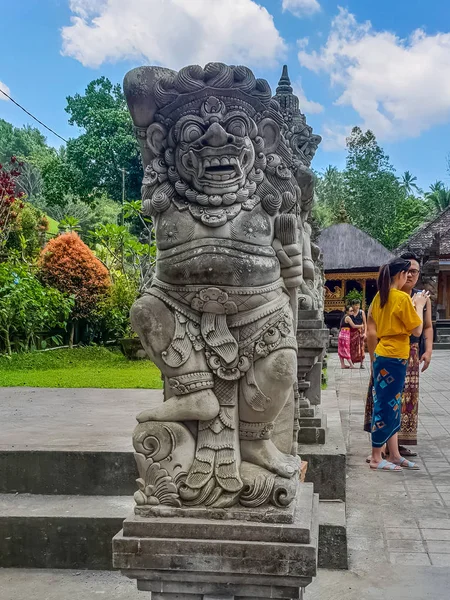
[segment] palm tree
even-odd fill
[[[401,187],[405,192],[408,196],[413,195],[415,191],[420,194],[423,191],[418,187],[417,183],[417,177],[412,175],[409,171],[405,171],[401,178],[401,184],[400,182]]]
[[[450,189],[445,187],[444,183],[441,181],[436,181],[434,184],[430,185],[430,191],[425,194],[426,199],[430,204],[434,211],[439,214],[445,210],[450,206]]]

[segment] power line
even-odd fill
[[[68,141],[57,133],[52,129],[46,125],[36,117],[17,102],[5,92],[1,89],[0,88],[0,92],[10,100],[32,118],[46,129],[56,136],[62,140],[67,143]]]

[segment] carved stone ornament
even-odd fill
[[[244,507],[265,505],[287,506],[294,499],[298,483],[300,462],[296,449],[298,394],[295,390],[297,367],[296,315],[299,301],[307,307],[318,306],[315,265],[308,221],[313,197],[313,176],[307,166],[319,139],[295,117],[295,129],[285,122],[287,112],[272,95],[267,81],[256,78],[247,67],[210,63],[203,67],[193,65],[175,72],[157,67],[141,67],[128,73],[123,86],[141,148],[144,167],[142,202],[144,215],[152,218],[157,248],[156,270],[131,310],[132,324],[149,356],[164,374],[165,402],[138,415],[139,425],[133,437],[140,475],[136,497],[138,506],[147,505],[229,507],[240,503]],[[289,424],[288,435],[276,434],[280,419]]]

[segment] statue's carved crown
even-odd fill
[[[154,89],[155,100],[159,115],[173,122],[179,119],[183,115],[198,111],[207,98],[211,96],[220,100],[232,109],[233,100],[239,100],[239,105],[235,107],[251,115],[268,109],[271,101],[271,89],[266,80],[256,79],[251,70],[243,66],[229,66],[222,63],[209,63],[203,68],[197,65],[193,65],[182,68],[178,73],[160,78],[156,83]]]

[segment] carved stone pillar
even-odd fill
[[[330,336],[328,328],[324,327],[322,314],[318,311],[299,311],[299,316],[297,332],[297,338],[299,350],[298,357],[299,417],[299,426],[298,443],[305,444],[325,443],[326,432],[326,416],[321,410],[320,402],[312,405],[308,397],[308,392],[311,386],[311,382],[307,380],[307,376],[322,357]]]

